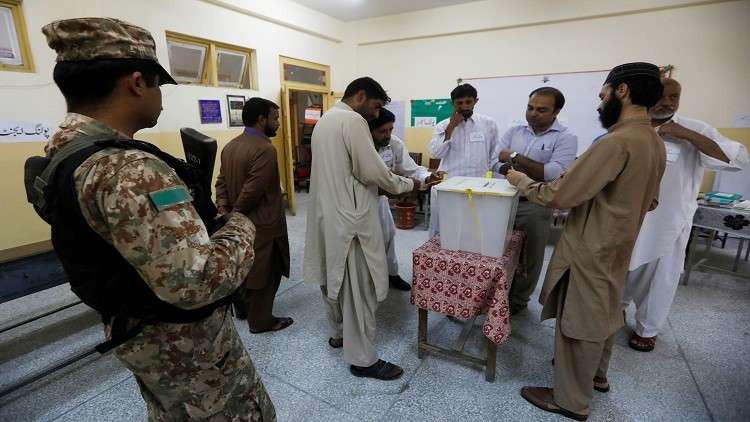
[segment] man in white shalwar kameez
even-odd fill
[[[312,137],[312,164],[304,262],[304,276],[306,281],[320,285],[331,330],[330,347],[344,347],[344,360],[350,364],[352,375],[386,380],[398,378],[404,373],[400,367],[379,359],[374,345],[375,335],[375,311],[379,303],[387,297],[388,281],[382,232],[378,212],[378,187],[394,195],[414,190],[414,181],[392,174],[375,150],[366,119],[376,118],[381,108],[390,100],[381,86],[374,80],[366,77],[355,80],[346,89],[342,101],[325,113],[315,126]]]
[[[639,233],[631,259],[623,300],[625,307],[632,299],[636,306],[636,325],[629,341],[630,348],[641,351],[651,351],[666,320],[684,267],[686,249],[690,234],[694,214],[697,208],[697,198],[705,169],[737,171],[748,162],[748,154],[744,146],[723,136],[714,128],[704,122],[676,115],[679,105],[681,85],[673,79],[664,79],[663,97],[650,111],[652,123],[665,143],[667,154],[667,165],[661,184],[658,209],[647,213]]]
[[[463,176],[468,177],[485,177],[488,171],[499,171],[498,161],[501,150],[500,138],[496,121],[491,117],[473,112],[478,100],[478,93],[474,87],[465,83],[458,86],[452,90],[451,96],[454,112],[451,117],[440,122],[436,126],[429,146],[431,158],[441,159],[438,170],[447,173],[447,177]],[[438,193],[437,189],[432,189],[430,198],[430,224],[429,237],[439,234],[439,220]]]
[[[409,154],[403,140],[392,134],[395,121],[395,115],[387,109],[382,109],[378,118],[369,121],[369,126],[375,147],[386,165],[393,173],[416,180],[426,185],[439,180],[442,172],[437,172],[432,176],[427,168],[417,164]],[[381,194],[379,198],[379,216],[383,231],[390,286],[397,289],[407,291],[411,289],[411,285],[402,279],[399,274],[398,258],[395,249],[395,243],[396,227],[387,195]]]

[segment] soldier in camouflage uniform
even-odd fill
[[[241,284],[252,265],[255,228],[249,219],[240,213],[230,213],[226,226],[210,236],[191,202],[177,200],[157,208],[148,194],[167,189],[185,190],[185,185],[171,167],[147,152],[131,149],[107,148],[90,156],[74,173],[75,192],[84,218],[91,228],[114,247],[131,264],[160,299],[183,309],[199,308],[230,294]],[[217,308],[207,319],[185,324],[158,323],[145,326],[141,333],[115,349],[115,355],[135,375],[152,421],[275,421],[275,410],[225,307]],[[114,19],[84,18],[53,22],[42,29],[49,45],[58,53],[55,80],[66,98],[69,112],[45,149],[50,157],[58,148],[81,137],[99,134],[114,138],[132,139],[134,131],[154,125],[161,109],[160,83],[176,83],[157,62],[154,42],[147,30]],[[75,88],[75,72],[88,66],[124,66],[134,71],[119,72],[110,92],[99,91],[104,97],[95,99],[85,86]]]

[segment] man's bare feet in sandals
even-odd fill
[[[610,391],[610,386],[606,377],[602,377],[596,376],[593,379],[593,386],[595,390],[602,393],[606,393]]]
[[[642,337],[637,334],[633,332],[628,343],[631,348],[638,351],[645,352],[649,352],[654,350],[657,337]]]
[[[610,386],[606,377],[595,376],[593,379],[593,386],[596,391],[600,392],[605,393],[610,391]],[[551,361],[551,365],[554,366],[555,362],[554,357]]]

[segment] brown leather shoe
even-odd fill
[[[521,396],[533,405],[545,411],[558,414],[574,420],[582,421],[586,421],[589,416],[586,414],[578,414],[567,410],[560,407],[554,403],[553,388],[537,387],[523,387],[521,390]]]

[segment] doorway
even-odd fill
[[[294,188],[296,192],[303,191],[309,192],[310,175],[312,160],[311,140],[314,127],[322,115],[324,107],[324,95],[320,93],[305,91],[290,90],[290,107],[289,114],[291,121],[291,132]]]
[[[332,97],[330,87],[330,66],[280,56],[281,88],[281,115],[283,130],[283,159],[278,163],[283,169],[284,190],[288,200],[290,212],[296,215],[296,190],[309,190],[310,171],[312,161],[311,140],[313,128],[322,115],[332,104]]]

